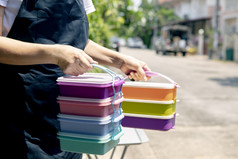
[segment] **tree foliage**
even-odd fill
[[[141,37],[148,48],[149,47],[150,47],[154,29],[155,26],[159,27],[160,26],[171,22],[179,19],[175,14],[173,10],[166,8],[162,6],[158,6],[156,9],[156,6],[157,0],[149,0],[151,1],[146,0],[142,0],[142,2],[139,8],[139,12],[142,12],[139,14],[142,14],[141,22],[140,22],[135,26],[134,27],[139,31],[135,32],[138,34],[135,36]],[[160,30],[158,30],[159,35],[160,34]],[[157,25],[155,25],[155,22],[157,22]]]
[[[89,38],[94,40],[96,42],[101,44],[105,46],[109,46],[109,38],[116,32],[117,32],[124,23],[124,17],[120,16],[118,8],[124,3],[120,0],[94,0],[94,5],[96,9],[96,11],[88,15],[89,25]]]
[[[108,47],[110,43],[110,37],[114,35],[125,38],[132,37],[139,37],[143,40],[147,47],[149,47],[151,43],[151,38],[153,34],[154,25],[155,21],[155,18],[157,18],[158,26],[165,24],[172,21],[178,20],[178,17],[174,14],[173,10],[169,9],[159,6],[158,10],[155,9],[155,4],[156,0],[143,0],[140,6],[136,9],[133,8],[133,4],[132,0],[93,0],[96,10],[97,11],[88,15],[89,23],[90,29],[89,27],[90,38],[99,43],[103,45]]]

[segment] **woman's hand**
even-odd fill
[[[82,50],[66,45],[55,45],[56,49],[57,47],[58,52],[56,52],[57,63],[62,70],[65,74],[77,76],[77,75],[82,74],[89,71],[93,69],[94,68],[90,65],[92,64],[96,64],[97,62],[95,61]]]
[[[147,77],[146,78],[145,71],[150,71],[150,68],[146,65],[147,64],[130,56],[126,56],[126,54],[123,58],[123,62],[120,69],[121,69],[122,72],[129,76],[130,79],[133,79],[137,81],[143,80],[141,81],[146,81],[151,78]]]
[[[133,79],[138,81],[141,80],[145,81],[149,79],[149,77],[146,77],[144,70],[145,71],[150,71],[149,67],[143,62],[136,59],[130,56],[125,55],[104,47],[90,40],[89,41],[85,48],[85,52],[92,57],[101,64],[104,65],[112,66],[116,68],[121,69],[122,72],[129,76],[130,79]]]

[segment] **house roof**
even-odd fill
[[[206,21],[211,20],[211,17],[202,17],[204,18],[190,19],[182,20],[178,21],[174,21],[174,22],[162,25],[161,26],[161,27],[165,26],[178,25],[176,24],[184,25],[188,23],[192,23],[200,21]]]
[[[158,0],[158,3],[161,4],[169,4],[174,2],[181,1],[179,0]]]
[[[171,0],[158,0],[159,5],[160,4],[164,4],[162,3],[173,1]]]

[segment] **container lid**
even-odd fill
[[[93,124],[97,123],[98,124],[106,124],[110,123],[113,117],[113,114],[110,115],[105,117],[95,117],[81,116],[69,115],[63,114],[59,114],[58,116],[59,120],[71,120],[73,123],[73,121],[78,122],[84,122],[84,123],[86,122],[90,124],[90,123]],[[120,109],[121,111],[115,111],[113,122],[118,122],[125,117],[124,116],[121,112],[123,110],[121,109]]]
[[[174,115],[164,116],[151,115],[137,114],[127,113],[123,113],[125,116],[132,117],[148,118],[159,119],[171,119],[175,117],[176,113],[172,114]]]
[[[57,99],[61,101],[69,101],[80,102],[95,103],[105,104],[108,103],[112,103],[114,97],[111,97],[103,99],[98,99],[84,98],[68,97],[63,96],[59,96]],[[115,103],[124,101],[124,99],[121,94],[118,94],[115,98]]]
[[[115,128],[114,131],[108,133],[108,134],[101,136],[93,135],[89,135],[77,133],[60,132],[58,132],[58,135],[61,136],[73,137],[78,138],[85,139],[100,140],[106,140],[111,139],[111,138],[113,135],[113,133],[115,137],[116,136],[122,132],[122,129],[120,125],[119,127]]]
[[[174,104],[175,102],[175,100],[166,101],[162,101],[148,100],[133,99],[126,99],[123,101],[128,102],[132,102],[143,103],[147,103],[162,104]]]
[[[57,80],[57,82],[62,82],[77,83],[94,84],[100,84],[98,85],[105,84],[111,84],[112,82],[112,76],[108,75],[110,74],[104,73],[84,73],[84,74],[77,76],[70,76],[66,75],[68,76],[59,77]],[[117,78],[117,79],[114,80],[116,81],[121,80]],[[121,75],[120,77],[122,77]]]
[[[98,140],[90,139],[82,138],[74,136],[70,136],[62,135],[64,136],[59,135],[58,138],[61,139],[68,139],[76,141],[81,141],[89,143],[106,143],[112,140],[118,140],[123,134],[123,132],[118,133],[116,136],[115,135],[113,139],[110,138],[106,139],[102,140],[104,139]]]
[[[174,89],[175,87],[175,85],[170,83],[162,83],[146,82],[124,82],[126,83],[122,86],[125,87],[133,87],[148,88],[153,88],[168,89]]]

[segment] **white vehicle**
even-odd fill
[[[137,37],[135,38],[128,38],[127,42],[127,46],[133,48],[145,48],[145,46],[141,38]]]
[[[169,26],[166,26],[161,29],[162,34],[161,36],[154,39],[154,44],[156,52],[158,55],[160,51],[161,52],[165,55],[169,53],[174,53],[175,57],[177,54],[178,53],[182,53],[183,56],[186,56],[187,51],[187,47],[188,39],[190,34],[190,30],[187,26],[179,25],[173,25]]]

